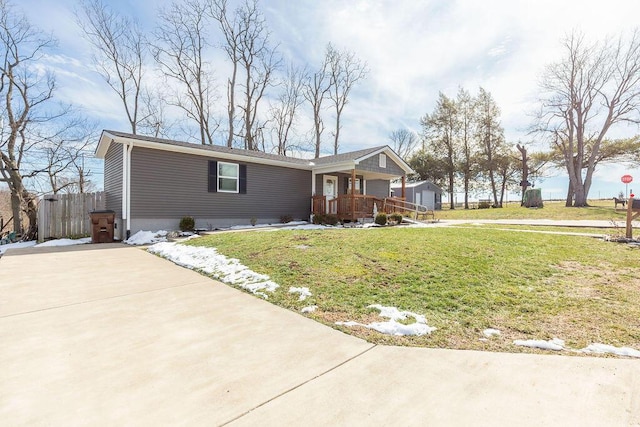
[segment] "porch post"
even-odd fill
[[[401,193],[401,197],[406,200],[405,198],[406,196],[405,191],[406,193],[406,177],[404,174],[401,179],[402,183]]]
[[[356,203],[355,200],[355,188],[356,176],[356,172],[355,167],[352,171],[351,184],[351,210],[352,220],[356,221],[355,212]]]
[[[312,178],[311,193],[312,191],[311,198],[311,216],[310,221],[312,221],[315,207],[314,204],[314,197],[316,194],[316,173],[312,171]]]

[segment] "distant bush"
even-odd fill
[[[182,231],[194,231],[195,227],[195,220],[193,217],[189,216],[183,216],[179,223],[179,229]]]
[[[491,202],[487,200],[482,200],[484,201],[479,201],[478,205],[478,209],[487,209],[491,208]]]
[[[389,215],[388,220],[397,223],[395,224],[399,224],[402,223],[403,219],[403,215],[399,213],[396,212]]]
[[[379,225],[383,226],[386,225],[387,221],[387,215],[384,213],[378,213],[375,218],[374,222]]]
[[[290,215],[284,215],[280,216],[280,223],[281,223],[285,224],[293,221],[293,217]]]

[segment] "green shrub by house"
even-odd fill
[[[179,229],[184,232],[185,231],[194,231],[195,227],[195,219],[189,216],[185,216],[180,220],[179,225]]]
[[[383,226],[386,225],[387,221],[387,215],[384,213],[378,213],[375,218],[374,222],[379,225]]]

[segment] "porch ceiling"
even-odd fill
[[[366,180],[375,180],[379,179],[386,180],[393,180],[401,177],[401,175],[389,174],[382,173],[356,169],[356,175],[361,176]],[[315,171],[316,175],[329,175],[337,173],[342,173],[350,175],[352,174],[353,169],[338,168],[338,169],[329,170]]]

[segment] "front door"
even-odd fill
[[[338,179],[336,176],[324,175],[323,178],[323,194],[326,198],[327,202],[327,213],[333,214],[337,214],[337,203],[330,203],[329,201],[336,198],[338,194]]]

